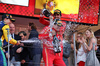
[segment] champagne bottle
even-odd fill
[[[47,17],[51,16],[50,15],[50,12],[46,9],[43,9],[42,13]]]

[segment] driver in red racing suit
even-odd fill
[[[63,41],[62,43],[63,37],[61,28],[63,24],[62,25],[62,21],[56,21],[56,24],[55,22],[52,28],[52,31],[50,31],[50,28],[52,27],[48,26],[44,27],[44,28],[39,35],[39,39],[43,41],[43,50],[42,55],[43,53],[43,59],[45,63],[45,66],[54,66],[52,65],[57,66],[66,66],[63,60]],[[53,40],[53,36],[56,35],[57,39],[60,40],[59,44],[60,42],[61,52],[57,53],[54,52]]]
[[[50,21],[44,19],[43,15],[41,13],[39,20],[40,23],[46,26],[49,26],[50,25]],[[54,12],[54,16],[53,14],[54,20],[57,19],[61,19],[61,11],[58,9],[57,8]],[[61,31],[64,32],[66,27],[66,22],[62,21],[62,25],[64,26],[61,27]]]

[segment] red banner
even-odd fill
[[[79,18],[74,17],[76,18],[66,18],[66,15],[62,17],[62,20],[74,22],[81,23],[92,24],[96,24],[94,25],[98,24],[98,18],[99,4],[99,0],[80,0],[79,10],[78,17]],[[24,6],[15,5],[7,4],[0,3],[0,10],[1,8],[0,13],[6,13],[18,15],[26,16],[35,17],[39,17],[39,15],[36,15],[35,12],[36,11],[35,8],[35,0],[29,0],[29,6],[28,7]]]
[[[78,19],[65,19],[61,18],[64,20],[66,20],[80,23],[93,24],[98,24],[98,18],[99,12],[98,14],[99,10],[99,0],[80,0],[80,6],[79,11],[79,15]]]

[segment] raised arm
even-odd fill
[[[8,34],[7,29],[9,29],[9,27],[10,26],[6,25],[2,28],[3,32],[3,37],[2,38],[6,40],[8,43]],[[9,43],[12,44],[17,44],[17,41],[11,37],[11,34],[9,34]]]
[[[49,22],[51,21],[45,20],[43,16],[40,16],[39,21],[40,23],[46,26],[47,26],[51,23]]]
[[[84,43],[88,51],[91,51],[92,47],[93,49],[93,44],[96,44],[96,39],[95,38],[91,38],[89,47],[86,43]],[[95,48],[96,50],[96,47]]]

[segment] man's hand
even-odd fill
[[[25,60],[21,60],[21,62],[23,65],[26,61]]]
[[[20,46],[24,46],[23,42],[22,44],[21,42]]]
[[[15,45],[20,45],[20,41],[21,40],[17,41],[17,44]]]
[[[53,21],[53,15],[52,17],[50,14],[49,19],[52,19]]]
[[[40,17],[43,17],[45,15],[41,14],[40,13]]]
[[[22,48],[21,47],[16,50],[17,53],[21,53],[22,52]]]
[[[4,48],[3,51],[4,52],[6,52]]]
[[[10,55],[7,53],[6,52],[6,57],[7,59],[10,58]],[[9,56],[9,57],[8,58],[8,56]]]
[[[51,32],[53,36],[56,35],[56,31],[54,30],[51,31]]]

